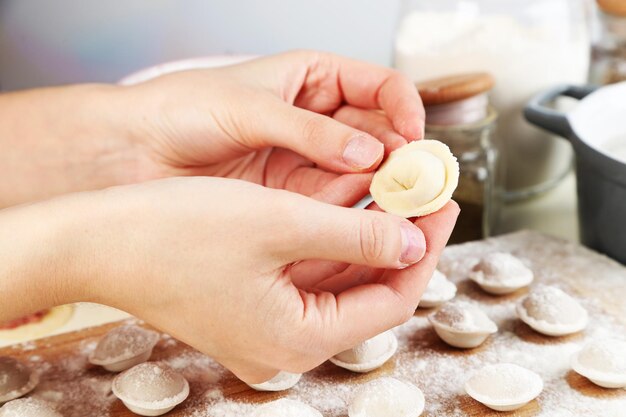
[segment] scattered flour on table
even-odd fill
[[[362,375],[339,369],[327,363],[304,375],[295,387],[284,393],[254,393],[254,399],[272,401],[282,396],[301,401],[319,410],[326,417],[346,417],[348,405],[360,386],[375,377],[390,376],[415,384],[423,391],[426,401],[424,416],[463,417],[479,406],[464,393],[463,385],[472,373],[486,365],[505,362],[519,365],[539,374],[545,383],[545,389],[536,400],[542,417],[598,416],[623,417],[626,409],[626,394],[623,390],[601,391],[601,397],[578,389],[572,380],[579,377],[570,370],[570,356],[590,340],[626,335],[626,307],[624,286],[626,282],[626,269],[600,255],[594,254],[576,245],[532,233],[520,233],[484,241],[448,247],[438,267],[460,288],[456,299],[477,305],[498,325],[499,331],[478,348],[466,352],[449,347],[439,340],[427,318],[432,311],[418,311],[412,319],[394,330],[400,347],[390,363],[369,374]],[[560,338],[545,337],[535,333],[517,319],[514,306],[525,295],[524,291],[508,296],[496,297],[485,294],[466,278],[470,269],[484,254],[496,251],[510,252],[523,258],[536,275],[536,283],[556,285],[578,300],[590,312],[590,323],[583,333]],[[86,358],[95,345],[91,342],[80,345],[76,353],[53,363],[47,361],[45,356],[30,363],[42,372],[42,382],[33,395],[55,402],[66,417],[106,416],[116,400],[109,391],[113,375],[87,365]],[[231,374],[207,356],[191,350],[171,355],[167,350],[175,345],[166,337],[162,337],[155,351],[155,358],[183,373],[190,383],[192,395],[179,409],[182,417],[247,417],[258,406],[238,400],[227,394],[226,382],[233,379]],[[604,313],[596,297],[600,295],[616,299],[610,315]]]

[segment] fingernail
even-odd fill
[[[366,169],[372,167],[382,158],[384,151],[384,145],[372,137],[358,135],[349,140],[344,150],[342,155],[344,162],[354,168],[361,169]]]
[[[413,264],[421,260],[425,253],[426,247],[425,238],[421,229],[411,224],[405,224],[401,224],[402,246],[402,250],[400,258],[400,262],[409,265]]]

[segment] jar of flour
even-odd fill
[[[594,84],[608,84],[626,81],[626,1],[622,0],[597,0],[599,10],[596,29],[597,33],[593,43],[592,54],[591,74],[590,81]]]
[[[500,115],[496,137],[503,152],[502,162],[505,168],[505,196],[509,199],[523,198],[551,188],[569,171],[573,157],[570,145],[528,124],[523,118],[523,108],[529,99],[538,92],[561,83],[582,84],[586,82],[589,70],[590,48],[588,24],[588,2],[582,0],[404,0],[395,40],[394,66],[416,82],[461,73],[486,71],[494,75],[496,84],[490,95],[491,101]]]

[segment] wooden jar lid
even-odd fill
[[[488,73],[480,72],[482,73],[469,73],[439,78],[417,83],[416,86],[425,106],[443,104],[449,103],[469,98],[489,91],[493,87],[495,82],[493,77]]]
[[[622,16],[626,17],[626,0],[597,0],[598,5],[604,12],[618,16]]]

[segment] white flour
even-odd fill
[[[512,158],[507,161],[508,183],[531,181],[540,174],[535,164],[551,155],[553,146],[564,147],[563,143],[546,144],[546,135],[524,121],[522,110],[531,97],[539,92],[563,83],[582,84],[586,82],[589,65],[589,48],[587,30],[582,24],[577,28],[570,28],[562,10],[558,10],[549,21],[526,26],[509,16],[496,14],[480,16],[440,12],[413,12],[404,17],[400,24],[395,43],[395,67],[417,82],[460,73],[487,71],[495,77],[496,84],[489,96],[499,113],[498,134]],[[554,161],[540,168],[557,173],[570,166],[566,154],[554,155]],[[544,10],[539,10],[539,16],[549,14]]]
[[[590,340],[626,335],[626,268],[574,244],[532,233],[520,233],[494,239],[447,248],[440,264],[441,269],[459,288],[458,299],[476,303],[498,325],[499,331],[478,348],[464,351],[448,347],[436,336],[427,318],[431,311],[418,311],[410,321],[394,330],[399,342],[399,349],[395,356],[381,368],[369,374],[355,374],[327,363],[304,375],[295,387],[284,393],[250,392],[227,371],[208,357],[190,349],[180,351],[165,338],[156,346],[153,360],[162,360],[183,373],[190,383],[191,397],[175,409],[176,417],[248,417],[257,406],[242,400],[271,401],[283,396],[303,402],[321,411],[324,417],[346,417],[349,403],[360,386],[373,378],[391,376],[414,384],[423,391],[426,401],[425,417],[460,417],[490,412],[464,394],[463,385],[472,373],[486,365],[505,362],[517,364],[539,374],[545,383],[545,388],[536,401],[528,405],[532,415],[544,417],[569,417],[588,416],[623,417],[626,409],[626,390],[608,390],[596,387],[570,369],[570,357]],[[496,297],[487,295],[466,278],[472,266],[485,254],[498,250],[511,252],[527,260],[536,274],[537,283],[556,285],[579,298],[584,294],[583,304],[590,314],[590,323],[583,333],[559,338],[544,337],[531,330],[516,318],[515,305],[524,294],[524,290],[510,296]],[[42,383],[33,395],[56,403],[65,417],[104,417],[123,406],[110,394],[110,382],[113,375],[87,364],[86,357],[94,346],[93,342],[86,342],[64,356],[63,360],[51,362],[46,359],[46,351],[38,352],[42,359],[30,362],[42,372]],[[594,294],[615,302],[601,305]],[[30,357],[18,347],[14,350],[24,358]],[[612,308],[612,317],[604,312]]]

